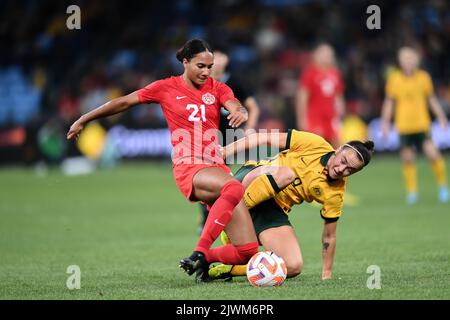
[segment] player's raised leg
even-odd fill
[[[192,197],[203,202],[210,204],[210,211],[205,223],[203,230],[194,252],[191,256],[180,261],[180,266],[189,274],[196,272],[196,278],[201,281],[205,272],[207,273],[210,262],[219,261],[226,263],[245,263],[258,249],[255,232],[247,209],[244,204],[238,205],[242,199],[244,190],[243,185],[222,169],[214,167],[211,167],[202,169],[194,176]],[[231,232],[235,235],[236,224],[235,220],[239,221],[239,236],[232,240],[233,244],[211,252],[210,247],[227,225],[231,223]],[[232,212],[235,211],[236,217]]]
[[[228,264],[237,264],[246,263],[258,250],[258,244],[253,225],[253,223],[246,207],[242,200],[235,208],[233,212],[233,217],[226,227],[225,230],[231,243],[224,246],[211,249],[207,252],[207,260],[210,262],[219,261]]]

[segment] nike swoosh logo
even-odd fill
[[[214,223],[215,223],[220,225],[224,227],[225,227],[225,224],[220,223],[217,218],[216,220],[215,218]]]
[[[176,96],[176,99],[179,100],[187,97],[185,96]]]

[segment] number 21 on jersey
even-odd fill
[[[193,109],[188,119],[189,121],[194,122],[200,122],[198,121],[206,122],[205,105],[203,104],[200,105],[200,108],[199,107],[197,104],[187,104],[186,106],[186,110],[189,110]],[[199,108],[200,110],[200,115],[198,115],[199,111]]]

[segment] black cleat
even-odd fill
[[[196,279],[202,277],[205,272],[207,276],[208,274],[209,264],[207,263],[203,253],[196,251],[194,251],[192,255],[189,257],[182,259],[179,266],[182,269],[189,275],[196,273]]]
[[[207,263],[203,265],[196,271],[195,279],[196,283],[207,283],[212,281],[212,280],[209,276],[208,272],[209,268],[209,264]]]

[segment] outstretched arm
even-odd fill
[[[322,236],[322,258],[323,262],[322,275],[322,280],[331,279],[332,275],[334,258],[336,245],[336,231],[337,221],[330,222],[325,220]]]
[[[224,147],[222,152],[224,159],[232,155],[237,154],[245,150],[254,148],[258,146],[265,145],[277,146],[278,148],[283,149],[286,147],[287,133],[252,133],[247,136],[236,141]]]
[[[116,114],[122,112],[126,110],[132,106],[139,103],[138,93],[134,92],[133,93],[111,100],[97,108],[83,115],[76,121],[72,125],[69,130],[67,134],[67,139],[71,139],[76,138],[81,131],[87,123],[91,121],[96,119],[105,117]]]

